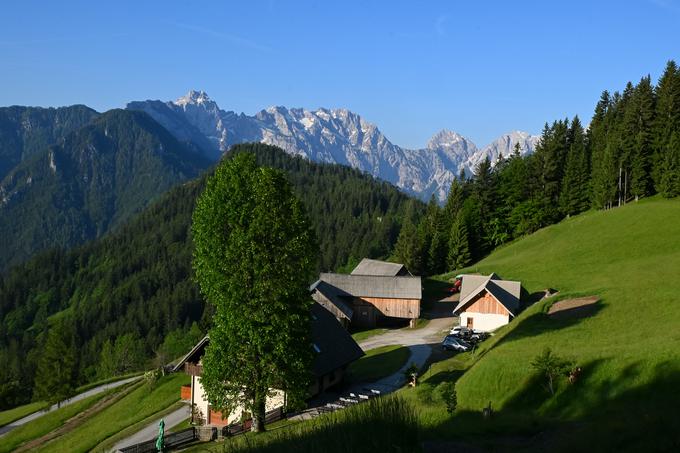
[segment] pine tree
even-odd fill
[[[394,257],[396,261],[404,264],[409,271],[415,275],[422,275],[423,269],[422,255],[419,243],[419,239],[416,228],[408,218],[401,228],[394,250]]]
[[[643,77],[636,87],[630,108],[628,108],[624,117],[624,129],[626,136],[624,140],[624,146],[630,158],[630,175],[629,192],[636,200],[647,195],[651,192],[651,177],[649,167],[653,149],[654,95],[650,77]]]
[[[462,269],[470,263],[471,256],[470,255],[467,229],[464,218],[462,214],[457,215],[452,225],[449,238],[447,263],[450,270],[455,270]]]
[[[47,338],[38,365],[36,373],[34,399],[40,401],[46,401],[52,404],[57,404],[73,395],[75,387],[76,363],[75,346],[72,327],[65,320],[57,323],[48,331]]]
[[[667,145],[669,144],[672,133],[680,130],[680,70],[674,61],[670,60],[667,64],[666,68],[659,81],[656,88],[656,112],[654,124],[654,154],[652,172],[655,187],[657,191],[662,192],[666,189],[662,185],[662,180],[664,176],[662,169],[668,166],[669,161],[674,160],[665,158],[664,153],[669,149]]]
[[[574,215],[587,209],[589,201],[589,174],[588,161],[586,153],[585,139],[585,135],[582,127],[579,118],[575,117],[572,122],[569,133],[570,149],[566,162],[566,167],[562,184],[562,189],[560,195],[560,207],[563,214],[568,215]]]
[[[668,199],[680,195],[680,133],[673,131],[669,143],[665,148],[663,154],[663,158],[660,169],[660,176],[659,189],[661,194]]]

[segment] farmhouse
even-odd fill
[[[400,264],[365,259],[349,274],[321,273],[318,281],[310,287],[313,298],[336,317],[345,326],[352,325],[364,327],[371,327],[388,318],[408,319],[412,325],[420,315],[420,304],[422,297],[421,279],[410,275],[404,266]]]
[[[490,331],[508,323],[517,313],[520,307],[521,283],[516,281],[501,280],[496,273],[487,276],[479,275],[463,275],[459,302],[453,312],[460,316],[460,325],[473,329],[484,331]]]
[[[363,352],[349,334],[337,321],[332,314],[315,302],[312,307],[312,346],[317,353],[311,370],[314,380],[309,390],[309,397],[314,396],[335,385],[342,381],[345,371],[349,364],[363,356]],[[224,426],[236,421],[240,421],[244,412],[243,408],[236,408],[229,414],[223,414],[210,406],[200,381],[203,370],[201,359],[209,342],[209,337],[205,336],[175,367],[174,371],[183,370],[192,377],[190,388],[183,388],[182,399],[187,399],[191,401],[192,407],[196,406],[196,414],[207,424],[218,426]],[[266,412],[285,406],[286,396],[284,391],[272,389],[272,396],[266,399]]]

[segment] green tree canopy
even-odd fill
[[[306,213],[282,173],[271,168],[258,167],[252,153],[241,153],[219,165],[199,198],[194,212],[192,229],[195,248],[193,264],[201,291],[209,303],[216,307],[208,346],[203,361],[202,384],[213,407],[229,411],[240,406],[254,415],[253,431],[263,430],[266,398],[272,388],[286,391],[289,399],[300,399],[305,395],[310,381],[310,369],[313,358],[310,323],[311,300],[308,289],[318,259],[318,248]]]

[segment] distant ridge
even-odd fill
[[[435,134],[424,148],[414,150],[401,147],[390,142],[375,125],[350,110],[321,108],[314,110],[278,106],[265,109],[252,116],[223,110],[203,91],[192,91],[174,101],[135,101],[128,104],[127,109],[144,111],[169,130],[178,140],[192,143],[212,159],[216,159],[234,144],[248,142],[259,142],[278,146],[293,155],[300,155],[317,162],[337,163],[354,167],[396,185],[405,191],[425,199],[434,194],[440,200],[445,199],[452,180],[463,172],[470,177],[476,165],[488,156],[494,163],[500,155],[508,156],[518,142],[522,155],[534,152],[539,137],[518,130],[504,134],[490,144],[480,149],[469,139],[453,131],[443,130]]]

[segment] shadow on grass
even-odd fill
[[[484,418],[481,412],[461,411],[422,432],[424,439],[437,439],[440,448],[453,448],[463,442],[485,450],[502,451],[514,450],[571,452],[578,451],[680,451],[680,418],[677,413],[680,402],[680,364],[668,361],[657,364],[651,371],[652,377],[641,385],[630,387],[648,367],[642,362],[633,363],[608,379],[597,379],[598,371],[606,371],[607,359],[600,359],[582,365],[583,373],[576,383],[570,384],[565,377],[559,381],[556,394],[552,397],[540,377],[534,375],[519,383],[517,392],[504,407],[489,419]],[[456,440],[449,443],[443,439]],[[441,451],[435,447],[431,451]]]
[[[368,354],[352,364],[348,370],[348,380],[353,383],[366,382],[373,382],[379,380],[396,372],[405,365],[411,355],[408,347],[400,346],[387,351],[382,348],[368,352]]]
[[[561,311],[559,312],[559,316],[554,316],[548,315],[546,311],[538,311],[520,319],[513,320],[512,322],[516,323],[513,328],[499,339],[494,345],[495,348],[504,343],[523,339],[540,335],[548,331],[554,331],[567,328],[575,325],[581,322],[585,318],[595,316],[607,307],[601,300],[600,302],[584,307],[578,307]]]

